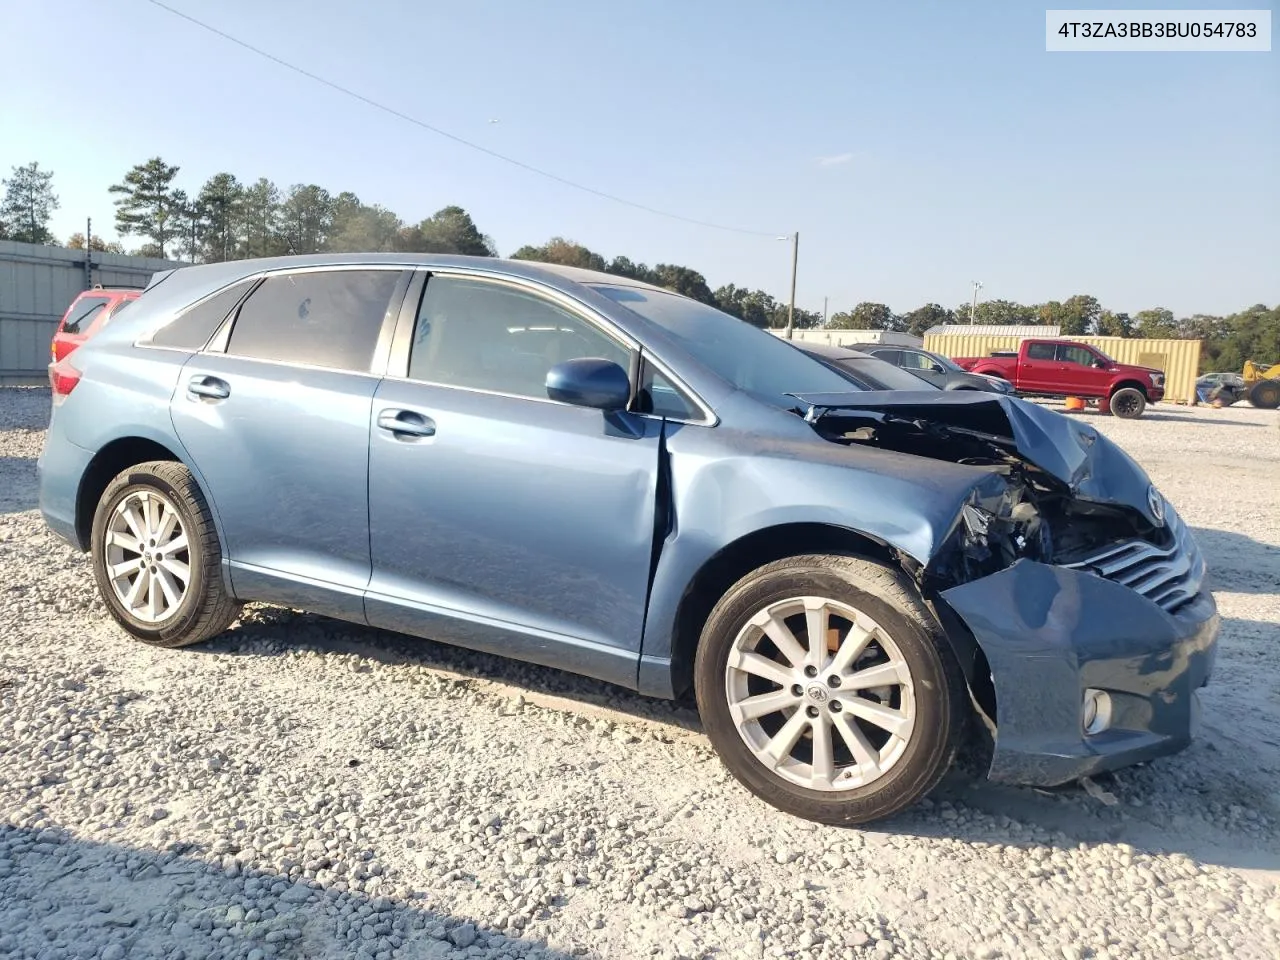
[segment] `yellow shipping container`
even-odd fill
[[[1087,336],[1073,336],[1057,338],[1087,343],[1096,347],[1118,362],[1150,367],[1164,371],[1166,377],[1165,400],[1195,404],[1195,381],[1198,375],[1201,347],[1201,340],[1167,339],[1146,339]],[[999,350],[1017,350],[1024,337],[1015,335],[946,333],[925,335],[924,349],[953,358],[983,356]]]

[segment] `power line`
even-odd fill
[[[775,233],[735,227],[692,218],[653,207],[593,188],[503,154],[437,127],[300,67],[189,15],[159,0],[146,0],[152,5],[243,48],[280,66],[381,111],[462,145],[537,175],[592,195],[655,215],[707,228],[747,235],[773,238]]]

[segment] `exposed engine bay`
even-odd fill
[[[976,492],[962,509],[954,530],[925,573],[939,587],[968,582],[1002,570],[1022,558],[1057,564],[1069,563],[1108,544],[1141,537],[1160,544],[1164,533],[1134,509],[1081,499],[1064,480],[1047,472],[1018,450],[1014,437],[892,411],[840,409],[805,417],[820,435],[833,442],[890,451],[979,468],[1004,478],[1003,488],[986,495]]]

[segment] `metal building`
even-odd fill
[[[51,340],[59,320],[77,294],[93,286],[143,288],[154,272],[184,265],[175,261],[98,252],[92,252],[90,261],[86,264],[86,251],[0,240],[0,384],[46,383]]]

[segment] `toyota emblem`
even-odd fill
[[[1165,522],[1165,515],[1164,498],[1153,485],[1149,487],[1147,494],[1149,510],[1157,526],[1163,526]]]

